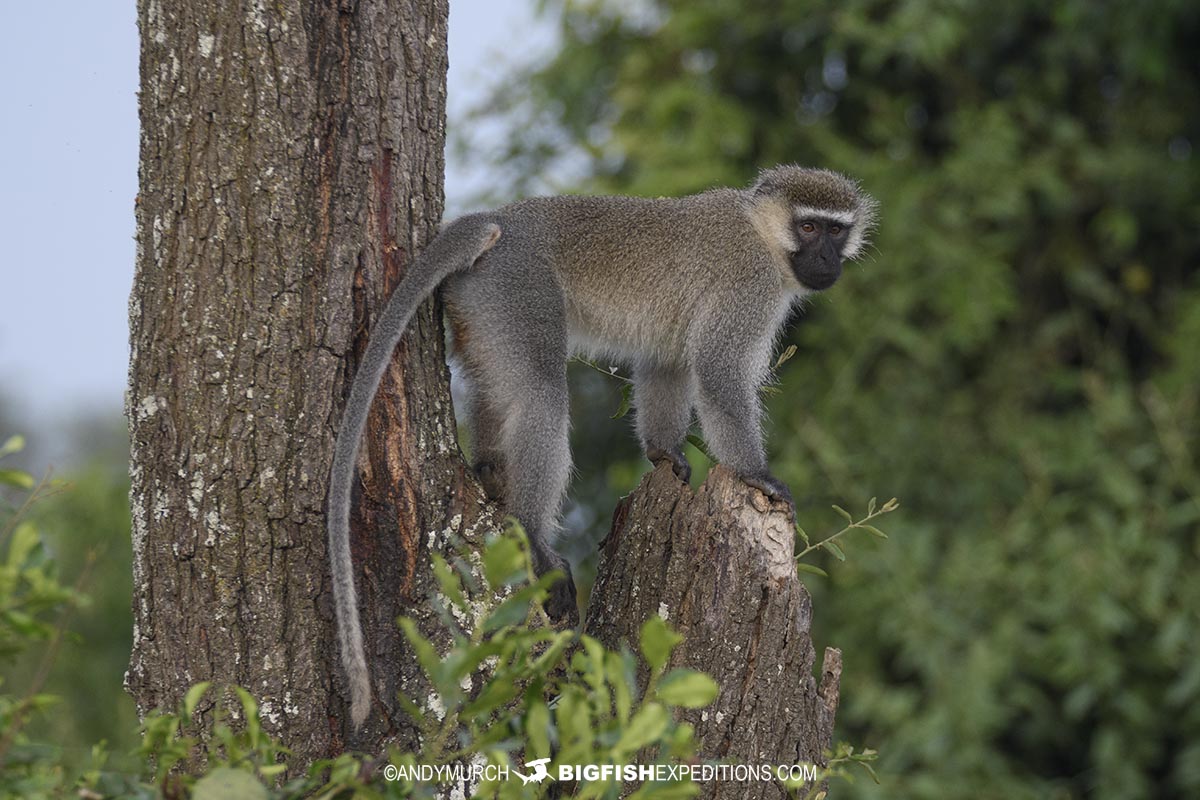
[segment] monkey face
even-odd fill
[[[814,291],[821,291],[832,286],[842,274],[842,253],[849,233],[850,225],[841,220],[816,217],[801,217],[794,222],[796,249],[789,254],[792,269],[796,278],[800,284]]]

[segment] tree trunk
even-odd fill
[[[416,737],[392,701],[400,685],[419,698],[419,673],[394,623],[402,612],[427,622],[428,550],[495,526],[458,453],[440,320],[433,303],[425,304],[400,347],[373,410],[360,463],[364,487],[355,512],[353,550],[376,701],[371,720],[356,740],[347,743],[344,678],[337,659],[323,521],[326,477],[342,403],[373,320],[417,249],[431,237],[442,211],[447,1],[347,0],[235,4],[209,0],[141,0],[141,138],[137,271],[131,299],[130,423],[136,628],[127,686],[141,710],[175,706],[190,685],[203,680],[246,686],[260,701],[264,725],[302,759],[338,753],[349,744],[374,751],[385,739],[413,747]]]
[[[830,747],[839,694],[841,655],[837,649],[826,649],[820,686],[812,675],[815,655],[810,636],[811,602],[793,564],[795,530],[790,515],[718,465],[695,493],[678,481],[666,465],[654,470],[617,508],[611,532],[603,544],[597,581],[590,597],[586,630],[612,648],[623,642],[635,647],[643,620],[657,612],[685,637],[668,665],[703,670],[722,687],[717,701],[708,708],[683,714],[694,726],[700,757],[736,764],[773,765],[824,763],[822,751]],[[717,798],[781,798],[787,795],[777,783],[702,783],[702,796]]]

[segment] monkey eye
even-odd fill
[[[816,231],[816,227],[814,223],[810,222],[805,222],[800,225],[800,230],[808,234],[814,233]]]
[[[830,233],[835,236],[839,235],[843,230],[842,226],[838,225],[832,225],[829,230]]]

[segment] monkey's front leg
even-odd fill
[[[749,377],[754,372],[746,368],[747,360],[730,356],[726,358],[712,360],[697,367],[699,394],[697,408],[707,445],[718,461],[735,471],[744,482],[758,489],[772,499],[795,505],[788,487],[769,472],[762,439],[761,422],[762,413],[757,388]]]
[[[665,461],[670,463],[675,474],[685,483],[690,479],[691,469],[682,449],[691,420],[692,398],[690,377],[686,370],[658,367],[644,367],[636,370],[634,375],[637,431],[647,458],[655,464]]]

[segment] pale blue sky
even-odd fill
[[[13,409],[32,431],[45,430],[82,410],[120,412],[127,370],[127,301],[133,273],[134,241],[133,199],[137,190],[137,129],[136,102],[138,46],[134,3],[77,1],[61,3],[11,3],[5,9],[6,28],[20,34],[8,37],[0,54],[0,242],[0,403]],[[546,50],[553,41],[552,24],[533,21],[533,0],[451,0],[449,101],[451,129],[498,71],[512,60],[502,49],[520,43],[518,57],[526,59]],[[488,178],[455,162],[452,150],[448,155],[447,204],[458,211]]]

